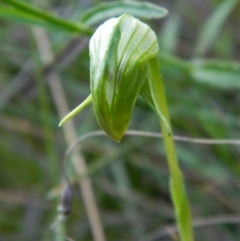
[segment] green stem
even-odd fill
[[[162,131],[166,153],[169,167],[170,171],[170,189],[173,202],[175,210],[175,216],[176,218],[181,240],[184,241],[193,241],[193,234],[191,220],[191,213],[187,195],[185,189],[184,181],[182,173],[179,167],[175,146],[173,139],[173,134],[169,135],[165,125],[161,120],[160,124]],[[171,126],[170,118],[166,99],[165,94],[163,82],[159,69],[157,58],[153,58],[150,62],[150,70],[151,78],[153,86],[154,94],[155,98],[154,103],[156,105],[160,108],[162,113],[165,117],[170,126]]]
[[[85,27],[78,23],[78,24],[65,20],[67,19],[62,19],[55,16],[46,12],[46,11],[41,10],[28,3],[23,2],[18,0],[0,0],[3,2],[19,10],[32,15],[35,17],[39,17],[41,19],[49,21],[52,24],[57,26],[61,26],[61,28],[65,29],[65,30],[73,32],[87,34],[85,35],[91,36],[93,32],[91,29]]]
[[[80,112],[92,102],[92,98],[91,93],[82,103],[73,110],[66,116],[63,118],[59,124],[59,126],[61,126],[70,119]]]

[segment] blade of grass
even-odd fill
[[[119,161],[112,163],[111,168],[116,187],[121,195],[126,196],[130,195],[131,193],[131,186],[129,178],[125,164],[123,161]],[[135,204],[132,202],[124,202],[126,201],[122,202],[122,207],[125,215],[129,222],[130,228],[129,228],[133,238],[140,237],[141,233],[144,232],[144,229],[140,219],[139,218],[138,211],[136,208]]]
[[[10,8],[5,6],[1,6],[0,11],[0,16],[7,19],[24,23],[31,24],[35,24],[45,26],[47,27],[48,24],[42,19],[39,18],[31,14],[29,14],[25,12],[20,11],[16,9]]]
[[[33,58],[36,66],[35,77],[37,88],[39,99],[39,111],[41,114],[41,120],[43,128],[43,131],[45,139],[44,143],[49,165],[49,172],[51,180],[52,185],[55,185],[57,183],[59,176],[59,167],[56,153],[54,145],[54,137],[53,130],[51,127],[51,117],[52,119],[49,103],[49,97],[47,91],[47,86],[43,79],[44,79],[42,70],[40,66],[41,66],[40,59],[36,55],[34,51],[32,51]],[[32,48],[33,49],[35,48],[34,43],[33,36],[31,36]]]
[[[240,64],[237,62],[232,61],[210,60],[196,60],[192,62],[192,69],[190,72],[190,74],[194,81],[196,81],[213,86],[218,88],[227,89],[239,89],[240,87]]]
[[[161,37],[158,39],[160,39],[159,44],[161,51],[165,53],[171,53],[175,51],[177,44],[179,32],[180,28],[181,20],[177,14],[175,14],[168,18],[165,23],[161,32]]]
[[[216,39],[217,36],[220,32],[224,23],[233,9],[239,2],[239,0],[226,0],[221,2],[218,6],[215,11],[205,23],[200,31],[196,45],[194,48],[194,52],[193,55],[199,57],[204,55],[209,49],[212,45]]]
[[[80,20],[86,25],[92,25],[104,20],[107,19],[121,15],[127,13],[134,16],[139,18],[150,19],[155,19],[162,18],[166,16],[168,12],[166,9],[159,6],[158,5],[146,2],[128,1],[112,1],[114,2],[101,3],[94,7],[88,10],[81,16]]]
[[[86,28],[79,23],[77,24],[73,22],[67,21],[69,20],[59,18],[43,10],[41,10],[32,5],[31,4],[20,1],[14,0],[1,0],[6,4],[14,8],[13,10],[5,8],[3,8],[0,12],[0,16],[4,17],[4,16],[9,18],[16,19],[16,17],[21,20],[28,23],[32,23],[41,25],[54,27],[67,31],[80,34],[81,33],[89,36],[92,34],[92,30],[88,28]]]

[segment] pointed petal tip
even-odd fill
[[[118,143],[120,143],[122,139],[124,134],[125,134],[125,132],[120,134],[118,133],[106,133],[111,139]]]
[[[115,142],[120,143],[121,139],[122,141],[122,135],[120,138],[115,136],[116,137],[110,136],[112,140],[113,139]]]

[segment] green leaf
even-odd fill
[[[88,26],[93,25],[104,20],[114,17],[119,16],[126,13],[132,15],[136,17],[147,19],[153,19],[162,18],[166,16],[168,12],[166,9],[154,4],[146,2],[124,1],[113,1],[115,2],[110,2],[102,3],[88,10],[82,15],[80,20],[86,25]]]
[[[48,22],[44,21],[44,20],[37,17],[31,14],[26,13],[18,10],[3,6],[1,6],[0,11],[0,17],[11,20],[19,22],[26,24],[38,25],[51,28],[55,28],[57,27],[53,25]]]
[[[193,62],[192,67],[191,76],[193,80],[211,85],[215,87],[226,89],[233,89],[240,88],[240,63],[236,62],[219,61],[215,60],[210,60],[206,61],[202,60],[198,60]]]
[[[228,17],[231,12],[239,1],[240,0],[225,0],[220,4],[212,16],[207,20],[203,26],[203,27],[200,32],[197,43],[194,50],[194,55],[197,56],[201,56],[205,54],[212,45],[216,39],[217,36],[220,32],[224,23]]]
[[[119,142],[126,131],[128,127],[133,109],[138,95],[149,73],[148,61],[158,54],[158,45],[156,36],[150,27],[129,15],[125,14],[118,18],[113,18],[107,21],[97,29],[90,41],[90,74],[91,88],[93,107],[99,124],[106,133],[113,139]]]
[[[61,29],[62,30],[77,33],[83,33],[87,35],[91,35],[92,34],[92,30],[84,27],[80,24],[78,24],[68,21],[69,20],[59,18],[43,10],[41,10],[30,4],[21,1],[13,0],[0,0],[3,2],[8,5],[4,6],[1,6],[0,11],[0,17],[1,17],[14,20],[18,20],[24,23],[45,26],[45,27]]]

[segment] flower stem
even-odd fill
[[[191,213],[187,195],[185,189],[184,181],[182,173],[179,166],[172,132],[171,135],[169,135],[165,125],[161,120],[160,124],[163,136],[166,153],[169,167],[170,171],[170,190],[175,210],[175,215],[180,235],[181,241],[193,241],[193,235],[191,219]],[[163,80],[159,70],[158,59],[156,57],[150,60],[150,72],[152,80],[155,93],[156,100],[154,102],[158,105],[170,126],[171,126],[170,118],[164,89]]]

